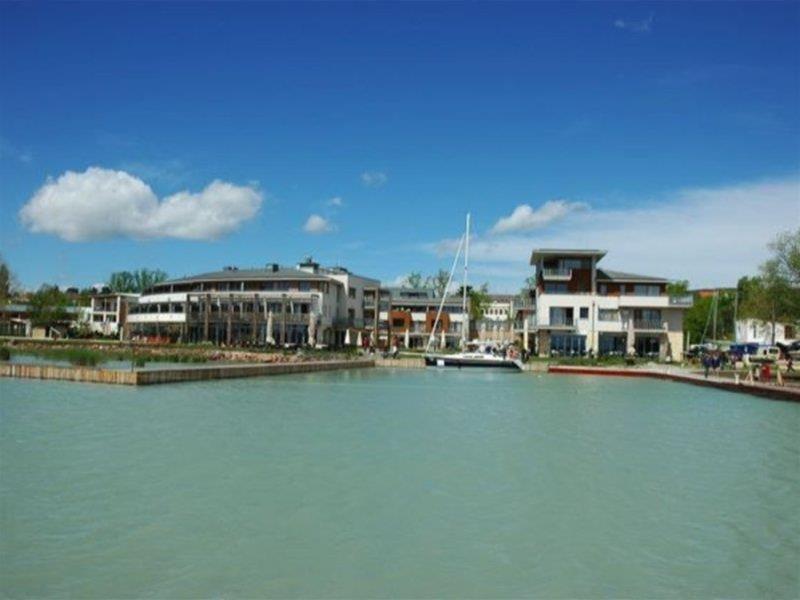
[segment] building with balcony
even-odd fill
[[[284,267],[277,264],[267,264],[264,268],[244,269],[226,266],[223,270],[164,281],[143,293],[127,317],[130,336],[189,342],[208,342],[221,345],[305,344],[311,342],[336,346],[343,344],[364,328],[364,289],[380,285],[377,280],[356,275],[341,267],[324,268],[309,257],[294,267]]]
[[[364,307],[365,315],[365,325],[371,340],[377,339],[378,345],[385,347],[389,339],[400,347],[415,348],[426,348],[432,331],[436,347],[459,347],[464,325],[469,326],[468,320],[462,312],[462,296],[452,295],[445,299],[441,315],[434,331],[434,326],[442,298],[429,288],[374,287],[367,289]]]
[[[692,297],[671,297],[667,292],[668,279],[613,271],[597,266],[606,254],[604,250],[580,249],[533,249],[530,261],[535,268],[536,278],[535,298],[534,351],[541,356],[556,354],[570,355],[591,352],[597,355],[627,353],[629,340],[633,337],[633,348],[639,356],[679,358],[683,352],[683,317],[685,309],[692,305]]]
[[[140,294],[128,293],[101,292],[92,295],[88,320],[89,329],[94,333],[109,336],[122,337],[128,314],[131,306],[136,306]]]

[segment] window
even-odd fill
[[[660,296],[660,286],[656,285],[635,284],[634,287],[634,295],[641,296]]]
[[[298,290],[301,291],[310,291],[310,282],[306,281],[300,281],[298,285]]]
[[[351,287],[350,289],[349,287],[348,294],[350,299],[355,299],[356,297],[356,289]]]
[[[598,321],[620,321],[620,314],[618,310],[608,309],[599,309],[598,314]]]
[[[571,334],[552,334],[550,344],[551,352],[563,355],[581,355],[585,353],[585,348],[586,336]]]
[[[589,315],[589,311],[588,307],[581,307],[580,310],[580,318],[583,319],[588,319]]]
[[[556,294],[561,293],[568,293],[568,288],[566,282],[546,282],[544,285],[544,292]]]
[[[396,318],[392,320],[392,327],[398,329],[396,328],[401,328],[405,327],[405,320],[401,318]]]
[[[602,295],[608,295],[608,285],[606,284],[600,284],[599,287],[599,294]]]

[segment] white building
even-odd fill
[[[109,336],[122,336],[124,326],[131,306],[136,305],[140,294],[104,292],[92,295],[89,313],[87,317],[88,325],[93,333]]]
[[[256,269],[229,267],[219,271],[165,281],[154,286],[140,297],[138,304],[127,317],[132,335],[189,342],[207,342],[230,345],[263,345],[267,343],[308,344],[312,333],[316,344],[340,345],[364,328],[364,288],[379,286],[378,280],[355,275],[340,267],[324,268],[309,258],[292,268],[272,264]]]
[[[473,326],[478,339],[504,343],[509,343],[515,341],[515,320],[520,298],[512,295],[503,295],[491,294],[489,303],[483,308],[481,318]]]
[[[749,318],[736,321],[736,334],[735,338],[738,343],[755,343],[763,345],[769,345],[776,343],[787,344],[797,339],[797,330],[795,325],[786,323],[776,323],[774,341],[772,333],[772,323],[763,321],[756,319]]]
[[[692,297],[670,297],[665,289],[669,281],[662,278],[618,272],[601,268],[596,265],[607,253],[602,250],[558,249],[534,249],[531,256],[531,264],[536,268],[535,351],[542,356],[553,354],[583,354],[590,351],[596,355],[628,353],[631,337],[634,351],[641,356],[681,358],[683,350],[683,311],[692,305]]]

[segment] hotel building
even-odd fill
[[[310,332],[316,344],[341,345],[346,339],[364,328],[364,290],[380,286],[378,281],[353,274],[343,267],[324,268],[309,258],[292,268],[271,264],[255,269],[228,267],[218,271],[165,281],[154,286],[143,294],[128,316],[129,335],[189,342],[206,342],[229,345],[302,344],[309,343]]]
[[[590,351],[596,354],[626,354],[631,337],[636,354],[644,356],[679,359],[684,351],[683,318],[685,309],[692,305],[692,297],[671,297],[666,290],[668,279],[613,271],[597,266],[606,253],[602,250],[554,249],[533,249],[530,261],[535,268],[536,279],[535,300],[535,351],[539,356],[582,354]]]

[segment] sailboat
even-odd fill
[[[470,222],[470,213],[466,214],[466,230],[460,241],[451,269],[447,285],[443,293],[434,323],[431,330],[424,358],[427,366],[442,367],[490,367],[522,370],[523,366],[521,361],[513,354],[513,350],[501,347],[491,342],[476,341],[468,342],[467,337],[469,329],[469,316],[467,310],[467,292]],[[462,351],[458,353],[432,353],[432,348],[444,305],[460,256],[462,248],[464,249],[464,265],[462,291],[462,330],[461,341]]]

